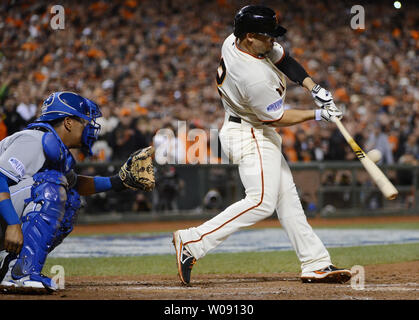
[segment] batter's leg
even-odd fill
[[[265,163],[268,163],[267,159],[275,156],[275,150],[265,149],[260,158],[258,153],[258,159],[256,163],[246,162],[246,155],[239,165],[239,172],[241,180],[245,189],[246,195],[244,199],[233,204],[216,216],[198,227],[180,231],[180,235],[185,246],[197,260],[202,257],[209,251],[215,248],[229,236],[238,230],[252,225],[270,216],[275,209],[276,200],[279,184],[274,172],[267,172],[267,167]],[[254,140],[256,150],[262,147],[258,140]],[[267,143],[262,143],[265,148]],[[253,155],[248,156],[253,158]]]
[[[276,205],[279,185],[279,170],[273,170],[272,159],[277,159],[280,155],[279,149],[269,141],[264,141],[263,135],[254,131],[249,129],[249,144],[253,145],[254,152],[245,153],[242,158],[239,164],[239,173],[246,192],[246,198],[233,204],[215,217],[201,225],[197,227],[176,231],[174,235],[174,240],[180,277],[183,283],[189,283],[190,269],[195,259],[201,258],[224,241],[229,236],[233,233],[242,228],[250,226],[272,215]],[[246,150],[250,150],[246,145]]]
[[[291,171],[285,159],[281,155],[281,176],[280,181],[279,196],[276,210],[281,224],[287,234],[296,253],[301,263],[302,272],[309,271],[318,270],[331,265],[331,261],[330,256],[324,245],[308,223],[297,192],[293,179]]]

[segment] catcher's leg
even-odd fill
[[[80,196],[75,189],[70,189],[67,195],[67,200],[65,206],[65,212],[60,226],[56,234],[52,244],[48,252],[50,252],[60,244],[72,231],[77,218],[77,213],[81,205]]]
[[[51,248],[64,215],[67,198],[66,190],[67,184],[65,177],[59,172],[51,170],[39,173],[34,176],[34,182],[31,192],[31,196],[28,200],[29,203],[27,207],[28,212],[22,219],[22,231],[24,238],[24,245],[17,259],[11,259],[8,263],[8,270],[1,283],[2,286],[8,288],[41,289],[49,291],[53,291],[57,290],[57,286],[53,280],[41,274],[47,255]]]
[[[32,177],[22,180],[17,184],[10,187],[10,194],[12,203],[20,219],[25,209],[25,200],[31,196],[31,191],[33,183]],[[6,222],[2,219],[0,219],[0,278],[0,282],[1,282],[8,270],[9,262],[16,258],[7,252],[4,248],[4,241],[5,231],[7,226]]]

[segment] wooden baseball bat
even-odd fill
[[[398,193],[397,189],[394,186],[384,174],[380,168],[370,159],[354,140],[338,118],[334,118],[334,121],[347,142],[355,153],[359,160],[376,184],[385,197],[389,200],[393,200],[397,197]]]

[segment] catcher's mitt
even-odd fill
[[[155,182],[154,171],[152,160],[152,156],[154,152],[154,147],[150,146],[149,147],[139,150],[131,154],[128,159],[121,168],[119,172],[119,176],[125,186],[134,190],[141,189],[145,191],[149,191],[153,190],[155,186]]]

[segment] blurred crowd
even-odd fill
[[[220,157],[216,137],[210,132],[221,127],[224,120],[224,112],[215,86],[215,75],[219,62],[222,41],[232,32],[234,13],[248,2],[233,0],[175,0],[59,1],[65,9],[65,29],[53,30],[50,25],[52,5],[44,1],[4,1],[0,5],[0,103],[1,110],[0,139],[19,130],[38,115],[42,102],[51,92],[67,90],[79,93],[98,102],[102,107],[103,117],[100,121],[102,129],[99,141],[94,146],[94,161],[123,160],[135,149],[152,144],[170,146],[167,150],[180,163],[206,163]],[[279,42],[303,65],[314,80],[332,92],[337,105],[345,109],[344,124],[364,150],[379,149],[383,155],[382,163],[416,163],[419,159],[419,9],[414,3],[406,4],[398,11],[389,2],[369,1],[365,4],[365,29],[353,30],[350,25],[352,1],[308,1],[263,1],[276,10],[288,33]],[[352,160],[356,158],[334,125],[311,121],[300,125],[281,129],[284,153],[288,161]],[[288,82],[286,108],[315,108],[311,95],[296,83]],[[174,134],[162,134],[162,128]],[[192,129],[201,134],[189,135]]]

